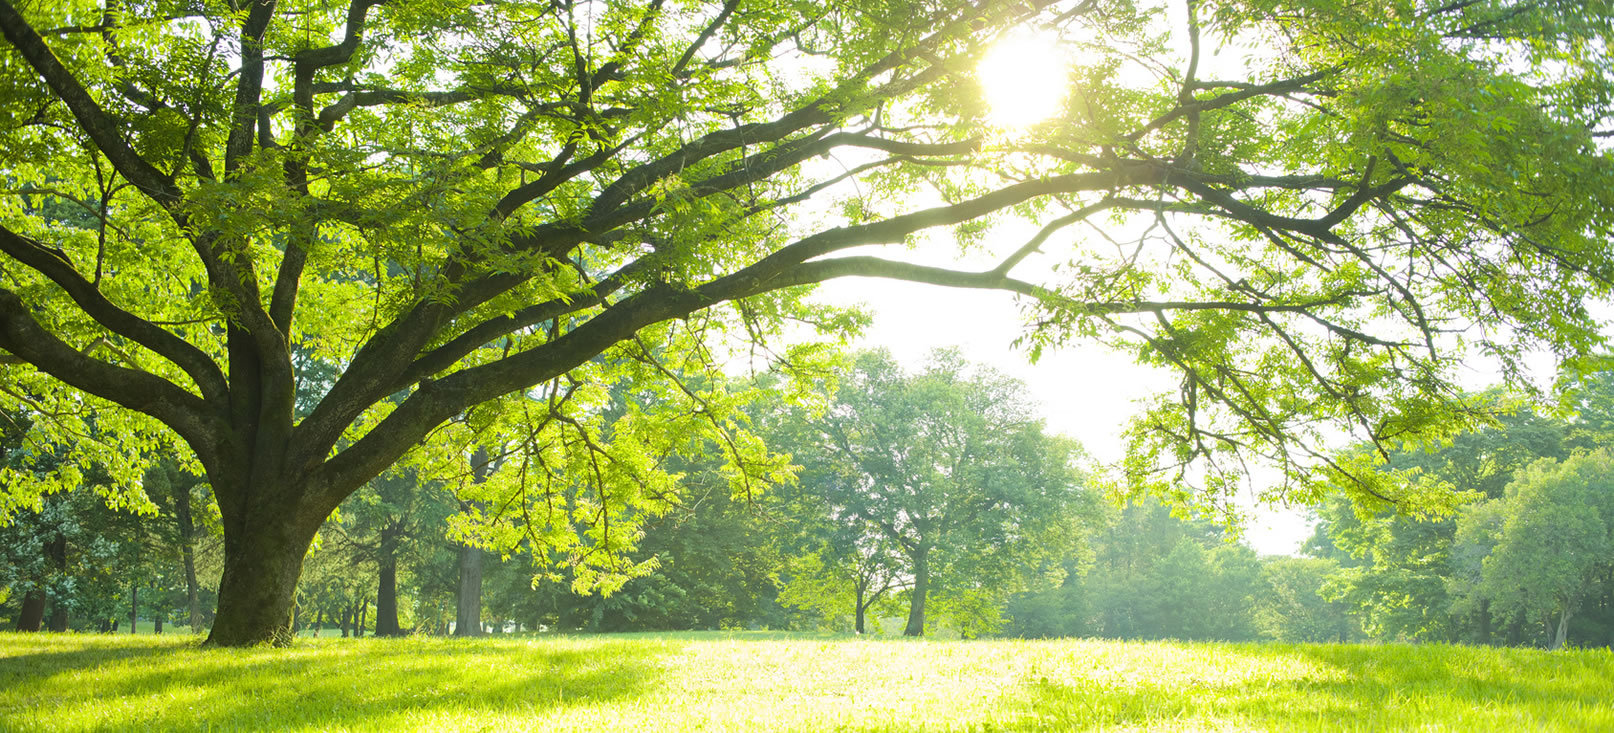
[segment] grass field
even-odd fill
[[[0,632],[0,730],[656,730],[915,730],[1084,729],[1193,730],[1614,730],[1614,655],[1606,651],[1547,652],[1444,646],[1345,646],[1059,641],[921,641],[804,637],[762,633],[512,637],[492,639],[303,640],[291,649],[201,650],[188,635],[137,636],[21,634]]]

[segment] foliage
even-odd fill
[[[1604,450],[1590,454],[1576,455],[1558,464],[1548,459],[1529,466],[1509,488],[1500,508],[1502,527],[1494,549],[1483,562],[1482,591],[1500,617],[1556,617],[1561,625],[1551,645],[1555,648],[1563,643],[1569,618],[1614,568],[1614,457]]]
[[[1310,546],[1311,553],[1337,561],[1340,567],[1325,586],[1325,594],[1351,607],[1370,634],[1382,639],[1424,639],[1489,641],[1480,629],[1486,622],[1468,612],[1477,610],[1461,599],[1466,586],[1449,582],[1464,562],[1472,573],[1479,561],[1470,545],[1464,545],[1463,556],[1452,557],[1453,543],[1460,533],[1460,518],[1476,510],[1473,505],[1448,514],[1411,514],[1388,509],[1367,512],[1340,497],[1328,500],[1318,507],[1320,522]],[[1386,468],[1416,475],[1421,482],[1447,486],[1480,502],[1501,496],[1518,471],[1541,458],[1564,455],[1565,424],[1525,410],[1505,417],[1497,426],[1457,435],[1447,447],[1432,451],[1412,450],[1395,453]],[[1454,617],[1450,612],[1455,606],[1461,613]]]
[[[1254,617],[1255,626],[1263,638],[1287,642],[1327,643],[1359,641],[1363,636],[1359,621],[1348,613],[1349,608],[1342,602],[1325,598],[1322,593],[1324,585],[1330,575],[1337,571],[1337,564],[1330,559],[1277,557],[1266,559],[1261,566],[1266,591],[1257,596]]]
[[[1205,520],[1182,520],[1159,502],[1144,502],[1112,510],[1088,540],[1092,560],[1071,562],[1072,571],[1059,588],[1028,594],[1009,608],[1017,614],[1009,629],[1025,636],[1076,635],[1129,639],[1202,639],[1247,640],[1258,638],[1254,624],[1255,605],[1268,591],[1262,579],[1262,561],[1248,548],[1227,542],[1221,529]]]
[[[1008,595],[1034,585],[1045,562],[1076,550],[1083,513],[1094,500],[1076,466],[1080,449],[1068,440],[1047,436],[1024,400],[1024,386],[988,369],[967,364],[954,352],[937,352],[923,369],[909,375],[885,352],[865,352],[840,379],[833,401],[822,415],[808,418],[797,459],[804,465],[800,491],[817,500],[812,512],[833,525],[824,542],[833,546],[835,563],[859,563],[871,573],[883,573],[878,563],[892,563],[900,574],[910,577],[908,635],[924,633],[927,601],[934,595],[939,610],[959,629],[988,633],[1001,624],[996,611]]]

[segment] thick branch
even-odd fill
[[[35,320],[19,296],[9,290],[0,289],[0,347],[66,384],[162,421],[201,453],[206,453],[209,445],[228,433],[202,399],[161,378],[140,370],[116,366],[94,359],[64,343]]]
[[[166,330],[120,308],[105,298],[93,284],[80,275],[60,252],[53,250],[0,226],[0,251],[42,274],[64,290],[83,311],[109,330],[130,339],[179,366],[195,381],[204,397],[210,399],[222,397],[227,389],[222,371],[204,352]]]

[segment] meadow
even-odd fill
[[[302,639],[291,649],[199,649],[195,637],[0,633],[0,730],[45,731],[156,730],[719,730],[1342,730],[1614,730],[1614,654],[1606,650],[1562,652],[1436,645],[1301,645],[1047,640],[940,641],[717,632],[712,633],[482,638]]]

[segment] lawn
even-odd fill
[[[1607,651],[1548,652],[1432,645],[1349,646],[1058,641],[911,641],[734,633],[381,640],[304,639],[291,649],[201,650],[189,635],[133,636],[0,633],[0,730],[656,730],[963,730],[1042,729],[1247,730],[1251,729],[1614,730],[1614,655]]]

